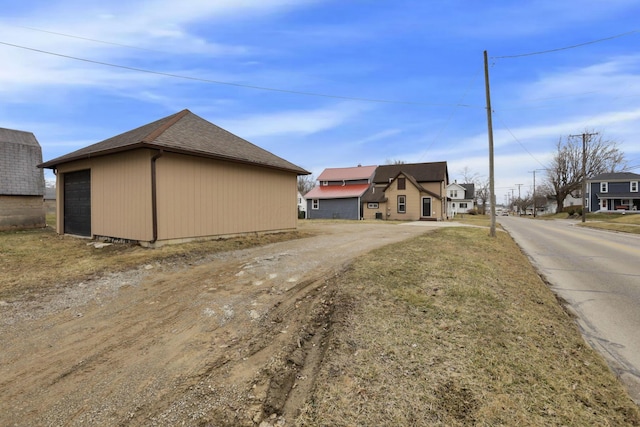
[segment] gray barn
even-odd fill
[[[45,217],[43,199],[45,186],[43,170],[36,167],[42,162],[42,155],[41,148],[33,133],[10,129],[0,128],[0,230],[36,228],[45,226]]]

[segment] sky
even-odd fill
[[[185,109],[317,175],[328,167],[447,161],[450,182],[472,175],[485,180],[489,178],[489,148],[483,51],[487,51],[494,140],[495,194],[499,204],[509,195],[524,195],[532,191],[534,172],[539,185],[561,138],[593,131],[614,142],[625,155],[630,172],[640,173],[640,2],[633,0],[444,1],[408,0],[142,0],[138,1],[52,0],[0,1],[0,127],[34,132],[46,161]]]

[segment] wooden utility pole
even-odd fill
[[[597,133],[583,133],[580,135],[569,135],[569,137],[574,137],[581,136],[583,145],[582,156],[582,187],[581,191],[582,195],[582,209],[581,222],[585,223],[586,219],[586,164],[587,150],[586,148],[587,138],[600,134],[596,132]]]
[[[488,129],[489,151],[489,185],[490,207],[491,219],[489,236],[496,237],[496,210],[495,206],[496,202],[494,190],[494,159],[492,121],[492,113],[490,97],[489,72],[488,65],[488,57],[486,49],[484,52],[484,66],[485,82],[486,102]]]
[[[536,215],[536,189],[535,178],[536,170],[531,171],[533,172],[533,216],[535,219]]]

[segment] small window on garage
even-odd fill
[[[319,209],[319,199],[312,199],[312,209],[316,210]]]
[[[630,191],[633,192],[638,192],[638,181],[631,181],[630,184]]]

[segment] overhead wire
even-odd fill
[[[148,51],[152,52],[165,53],[159,50],[151,49],[138,46],[107,41],[97,39],[74,35],[58,32],[36,28],[27,26],[4,24],[12,27],[25,29],[33,31],[56,35],[64,37],[71,38],[103,44],[140,50]]]
[[[603,38],[589,41],[586,42],[568,46],[545,50],[519,54],[512,55],[492,56],[491,59],[508,59],[524,57],[552,53],[560,51],[572,49],[584,46],[598,43],[610,40],[635,34],[640,32],[640,30],[632,30],[627,32],[608,37]]]
[[[635,34],[640,32],[640,30],[632,30],[627,32],[599,39],[597,39],[573,45],[540,51],[511,55],[492,56],[491,59],[511,59],[552,53],[577,48],[610,40]],[[515,141],[539,164],[545,168],[547,167],[537,159],[512,132],[499,115],[496,115],[502,124]],[[530,108],[519,108],[522,109],[530,109],[534,107],[529,107]],[[596,91],[585,93],[585,94],[593,93]],[[535,107],[536,108],[547,108],[545,107]],[[495,66],[495,63],[491,64]],[[493,112],[495,116],[495,111],[493,111]]]
[[[445,104],[379,99],[345,96],[292,90],[238,83],[228,82],[159,71],[88,59],[29,47],[1,41],[0,44],[12,47],[44,54],[94,64],[133,71],[140,72],[168,77],[213,84],[224,85],[266,91],[308,96],[357,101],[376,103],[412,105],[424,106],[447,107],[453,106],[457,107],[476,108],[481,108],[465,104]]]

